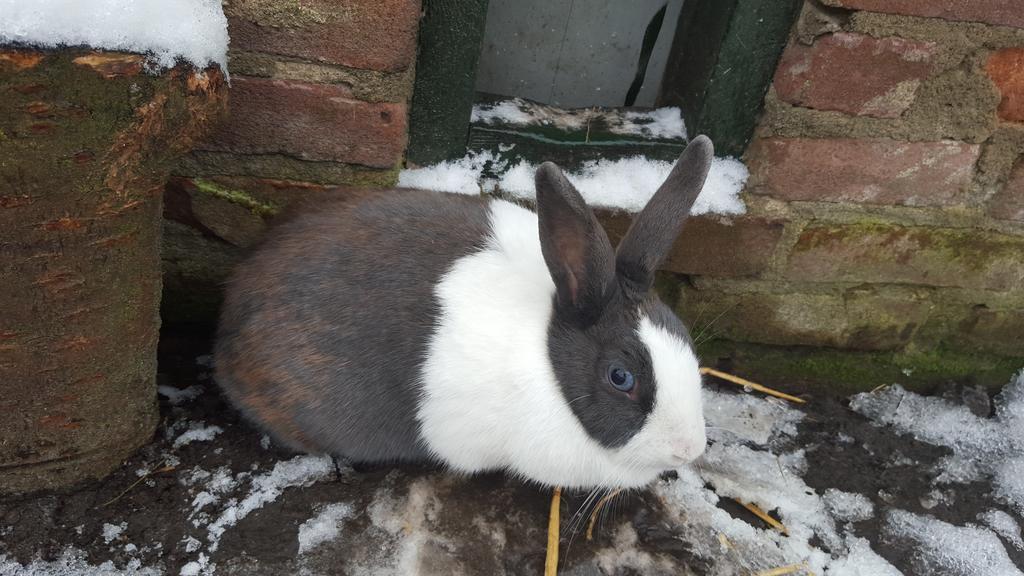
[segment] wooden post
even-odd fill
[[[143,59],[138,55],[76,51],[38,52],[0,49],[0,416],[0,494],[65,486],[83,478],[103,476],[150,438],[156,424],[155,361],[159,325],[160,277],[161,190],[171,165],[223,108],[225,89],[220,70],[195,71],[181,66],[157,76],[143,73]]]

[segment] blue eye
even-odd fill
[[[610,384],[616,389],[623,392],[629,392],[635,387],[635,380],[632,373],[617,363],[614,363],[609,366],[607,377]]]

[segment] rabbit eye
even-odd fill
[[[608,367],[607,378],[609,383],[617,390],[628,393],[635,387],[635,379],[632,373],[616,362]]]

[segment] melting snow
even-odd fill
[[[667,107],[646,111],[593,108],[566,110],[516,98],[497,102],[476,104],[472,110],[471,121],[476,124],[500,126],[547,126],[566,131],[584,131],[594,124],[614,134],[659,139],[685,140],[687,135],[686,129],[679,107]]]
[[[946,574],[952,576],[1010,576],[1023,574],[1013,564],[1001,542],[992,531],[974,526],[956,526],[928,516],[923,516],[900,510],[893,510],[887,516],[887,531],[892,536],[916,541],[920,548],[912,552],[916,566],[922,574]]]
[[[196,441],[210,441],[217,435],[224,431],[222,428],[215,425],[208,426],[193,423],[190,429],[178,436],[173,443],[173,448],[176,449]]]
[[[311,518],[299,526],[298,536],[299,548],[299,554],[303,554],[324,543],[336,539],[340,533],[341,523],[353,516],[354,510],[350,504],[344,503],[336,503],[325,506],[316,517]]]
[[[1013,507],[1018,514],[1024,514],[1024,372],[1021,372],[995,399],[995,416],[990,418],[976,416],[967,406],[954,404],[942,398],[921,396],[895,385],[877,392],[855,395],[850,407],[878,424],[892,427],[895,431],[910,435],[923,442],[952,449],[952,456],[942,459],[936,466],[937,484],[962,483],[986,479],[992,479],[997,497],[1003,502]]]
[[[204,392],[204,387],[199,385],[192,385],[183,389],[171,386],[164,385],[160,385],[157,390],[159,395],[166,397],[171,405],[177,406],[193,400]]]
[[[227,70],[227,22],[219,0],[0,0],[0,44],[18,43],[47,48],[82,45],[102,49],[149,54],[153,63],[161,67],[172,67],[180,57],[202,69],[212,62]]]

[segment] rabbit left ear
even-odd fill
[[[535,178],[540,239],[542,252],[557,291],[557,310],[584,324],[594,320],[600,314],[615,277],[614,253],[606,234],[581,196],[556,165],[546,161],[538,169]]]
[[[652,286],[655,272],[667,256],[705,182],[713,157],[713,145],[706,136],[701,135],[693,139],[683,152],[667,178],[635,220],[618,246],[616,257],[616,271],[625,284],[638,292],[645,292]]]

